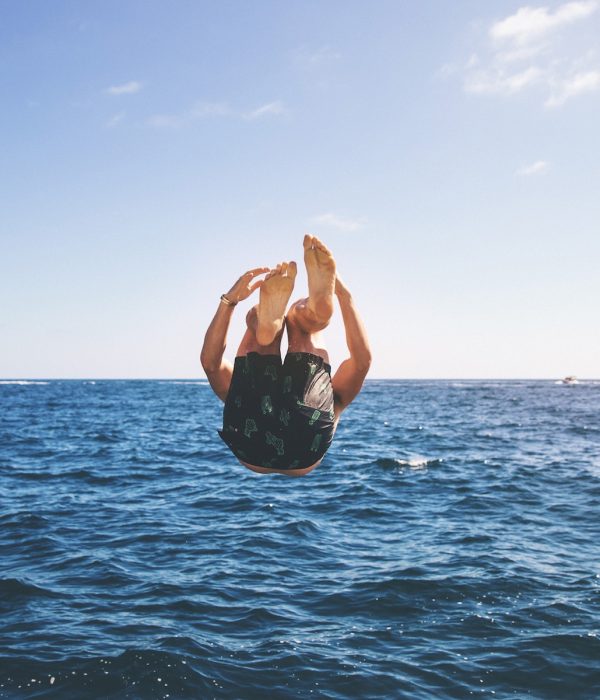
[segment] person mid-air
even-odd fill
[[[245,466],[258,473],[279,473],[300,477],[318,466],[331,444],[340,414],[359,393],[371,364],[371,354],[365,329],[349,292],[336,273],[336,264],[330,251],[317,237],[305,235],[303,243],[309,290],[308,298],[298,300],[286,311],[297,272],[296,262],[282,262],[274,268],[256,268],[243,274],[226,294],[222,294],[217,311],[206,333],[200,359],[213,392],[224,402],[223,427],[219,434],[238,460]],[[320,332],[328,325],[332,315],[334,294],[340,305],[350,357],[341,364],[332,379],[328,353],[323,346]],[[247,328],[233,365],[223,358],[227,334],[234,307],[260,287],[260,302],[249,311],[246,318]],[[288,334],[288,352],[282,364],[280,348],[284,325]],[[266,273],[263,280],[256,279]]]

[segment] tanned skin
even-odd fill
[[[282,262],[274,268],[261,267],[250,270],[242,275],[225,295],[227,300],[235,304],[246,299],[256,290],[260,290],[259,303],[250,309],[246,317],[247,328],[236,356],[244,356],[251,352],[267,355],[280,353],[280,345],[284,328],[288,331],[288,352],[308,352],[320,356],[329,364],[329,355],[322,341],[321,332],[330,322],[336,297],[342,314],[349,354],[332,377],[335,421],[360,391],[371,364],[371,353],[365,328],[350,292],[339,276],[332,253],[317,237],[307,234],[303,239],[304,259],[308,278],[309,296],[295,302],[286,310],[295,282],[297,267],[295,262]],[[221,302],[207,330],[200,357],[201,363],[213,391],[225,403],[233,372],[233,365],[224,358],[228,330],[235,307]],[[303,476],[319,465],[320,461],[303,469],[281,470],[241,463],[257,473],[280,473],[289,476]]]

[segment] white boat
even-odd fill
[[[579,384],[579,382],[575,376],[571,375],[567,376],[562,379],[562,383],[570,385],[571,384]]]

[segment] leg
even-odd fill
[[[269,346],[283,330],[286,308],[293,289],[297,271],[296,262],[283,262],[269,272],[262,283],[260,289],[260,298],[257,310],[257,320],[255,336],[258,343],[263,346]]]
[[[244,356],[251,352],[256,352],[263,355],[278,354],[283,330],[285,309],[293,288],[297,270],[294,262],[287,263],[283,262],[272,269],[261,284],[259,304],[253,307],[246,316],[247,329],[236,356]]]
[[[257,341],[256,332],[258,325],[258,304],[251,308],[246,317],[247,328],[237,352],[236,357],[242,357],[251,352],[255,352],[264,355],[276,355],[280,354],[280,347],[282,335],[282,330],[278,333],[270,344],[266,345],[262,345]]]
[[[324,329],[328,325],[333,312],[333,301],[335,285],[336,268],[335,261],[331,253],[319,239],[310,235],[305,235],[303,243],[304,249],[304,258],[307,271],[309,292],[309,297],[294,304],[288,314],[294,324],[301,328],[305,333],[312,334]]]
[[[307,310],[308,299],[300,299],[292,305],[286,318],[286,325],[288,337],[288,352],[302,352],[311,353],[320,356],[329,364],[329,357],[323,341],[322,335],[319,330],[309,331],[306,330],[314,320]]]

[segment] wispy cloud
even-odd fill
[[[477,94],[492,94],[508,96],[534,89],[541,93],[544,105],[550,108],[559,106],[579,95],[600,89],[600,65],[592,33],[586,31],[583,22],[598,12],[600,0],[585,0],[578,2],[568,2],[552,10],[547,7],[521,7],[514,13],[489,25],[481,37],[481,45],[460,68],[449,63],[440,72],[447,77],[457,72],[462,74],[464,91]],[[583,30],[574,34],[566,29],[578,26]]]
[[[206,118],[230,116],[234,113],[226,103],[197,102],[189,109],[179,113],[163,114],[158,114],[150,116],[147,120],[148,125],[158,128],[179,128],[198,120]]]
[[[326,212],[312,217],[310,221],[312,225],[334,228],[341,231],[348,232],[355,231],[363,227],[366,223],[366,218],[353,218],[341,217],[331,212]]]
[[[549,163],[543,160],[539,160],[527,165],[520,168],[516,171],[516,175],[521,176],[530,176],[542,173],[548,169]]]
[[[500,21],[494,23],[488,31],[493,40],[513,42],[519,45],[523,45],[538,41],[548,34],[559,29],[564,26],[585,18],[595,12],[597,8],[597,2],[593,0],[569,2],[559,7],[553,12],[546,7],[522,7],[515,13]]]
[[[271,116],[278,116],[287,112],[281,101],[274,101],[247,111],[240,111],[223,102],[198,102],[191,108],[180,113],[158,114],[150,116],[147,120],[148,125],[158,128],[179,128],[200,120],[209,118],[226,117],[251,120]]]
[[[114,115],[106,121],[105,126],[108,128],[115,128],[123,120],[125,116],[125,112],[121,112]]]
[[[558,82],[554,85],[553,94],[545,101],[545,106],[550,107],[558,107],[571,98],[587,92],[592,92],[600,89],[600,70],[592,70],[582,73],[578,73]]]
[[[465,83],[466,92],[479,93],[511,94],[519,91],[541,79],[542,71],[538,68],[533,66],[516,73],[509,73],[503,70],[489,71],[475,71],[470,75]]]
[[[105,90],[107,93],[115,96],[127,94],[133,94],[138,92],[142,89],[143,85],[141,82],[135,81],[131,81],[126,83],[118,85],[111,86]]]
[[[244,114],[245,118],[250,119],[257,119],[268,116],[278,116],[285,113],[285,109],[283,103],[280,101],[274,101],[258,107]]]

